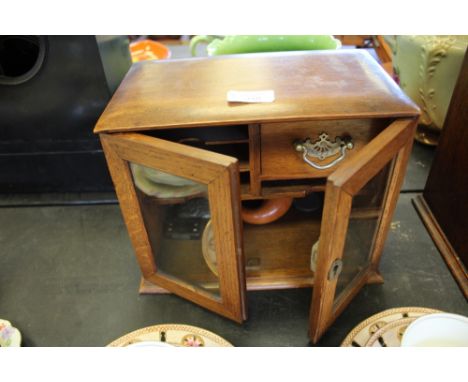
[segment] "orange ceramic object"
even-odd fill
[[[272,199],[264,200],[261,206],[257,208],[253,209],[243,206],[241,213],[243,221],[247,223],[260,225],[270,223],[276,220],[285,215],[291,206],[294,198],[278,198]]]
[[[170,58],[170,50],[164,45],[158,42],[150,40],[142,40],[130,44],[130,50],[132,58],[132,62],[137,62],[147,60],[152,60],[165,59]]]

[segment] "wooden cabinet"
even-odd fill
[[[128,230],[143,277],[141,292],[170,291],[237,322],[247,319],[246,293],[251,290],[313,287],[310,318],[310,339],[315,343],[366,282],[383,282],[378,270],[378,264],[409,156],[419,111],[365,51],[339,51],[250,54],[210,58],[138,63],[134,65],[102,115],[95,129],[100,136]],[[276,100],[271,103],[227,103],[225,94],[230,90],[261,90],[274,89]]]
[[[465,296],[468,300],[468,244],[467,237],[468,215],[468,153],[467,149],[468,143],[468,54],[466,52],[457,82],[455,86],[434,160],[423,193],[414,200],[415,206],[435,243]]]

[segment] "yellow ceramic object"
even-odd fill
[[[468,43],[468,36],[447,35],[443,36],[430,35],[403,35],[399,36],[386,36],[385,39],[393,49],[393,66],[401,87],[412,100],[418,104],[421,109],[420,125],[417,132],[416,139],[420,142],[433,145],[437,143],[439,134],[443,126],[452,93],[458,77]]]

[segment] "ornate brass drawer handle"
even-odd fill
[[[294,146],[295,150],[303,153],[303,159],[306,163],[315,168],[321,170],[327,169],[332,167],[344,159],[346,155],[346,150],[350,150],[355,146],[350,138],[336,137],[334,142],[331,142],[327,133],[322,133],[315,142],[311,142],[310,138],[305,139],[304,141],[295,141]],[[340,153],[340,156],[330,163],[324,165],[316,164],[307,157],[313,157],[322,160],[335,155]]]

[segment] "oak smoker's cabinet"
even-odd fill
[[[309,331],[311,341],[315,343],[365,283],[383,282],[378,270],[379,261],[410,153],[419,111],[367,52],[353,50],[252,54],[196,59],[141,62],[133,66],[98,121],[95,132],[99,133],[125,221],[143,277],[140,291],[145,293],[170,291],[212,311],[239,322],[247,319],[246,290],[313,287]],[[270,90],[274,90],[276,99],[270,103],[228,103],[225,96],[229,90]]]

